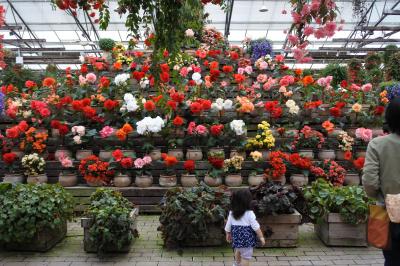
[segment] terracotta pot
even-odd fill
[[[168,155],[176,157],[178,161],[179,161],[183,160],[184,156],[183,150],[180,148],[174,148],[176,149],[172,149],[168,150]]]
[[[335,152],[336,151],[328,149],[330,150],[320,150],[318,153],[318,157],[320,160],[324,160],[329,159],[333,160],[337,157],[336,156]]]
[[[373,128],[372,131],[373,137],[375,137],[382,136],[384,133],[383,129],[379,128]]]
[[[262,174],[258,175],[252,175],[248,177],[248,182],[249,186],[257,186],[262,183],[265,179],[264,175]]]
[[[159,185],[162,187],[173,187],[177,185],[177,179],[176,175],[160,175],[159,180]]]
[[[193,187],[198,185],[198,180],[196,176],[191,174],[181,175],[181,183],[183,187]]]
[[[262,159],[265,160],[267,160],[268,159],[271,152],[272,151],[267,150],[263,150],[262,152],[261,150],[262,155]]]
[[[308,183],[308,176],[306,176],[302,174],[292,174],[290,178],[290,181],[293,186],[298,187],[302,187],[307,185]]]
[[[81,160],[89,156],[93,155],[93,151],[91,150],[79,150],[77,151],[76,152],[76,156],[75,154],[76,159],[80,161]]]
[[[27,183],[30,184],[40,184],[47,183],[48,179],[47,175],[45,174],[41,174],[39,175],[33,176],[29,175],[27,178]]]
[[[72,152],[68,150],[65,148],[60,148],[56,150],[54,155],[56,160],[60,160],[60,157],[63,153],[65,157],[66,156],[70,158],[72,157]]]
[[[117,187],[126,187],[130,186],[132,182],[132,178],[130,176],[122,174],[118,174],[120,175],[115,176],[113,180],[114,186]]]
[[[112,156],[112,151],[102,150],[100,150],[99,155],[99,159],[103,161],[107,161],[111,160]]]
[[[237,149],[231,149],[230,154],[230,158],[232,158],[234,156],[240,156],[244,158],[245,160],[246,156],[246,152],[244,151],[240,151]]]
[[[314,159],[314,154],[313,150],[307,149],[302,149],[297,153],[302,156],[310,159]]]
[[[162,156],[161,158],[161,150],[159,149],[153,149],[149,154],[149,155],[152,159],[154,161],[161,160]]]
[[[336,159],[339,160],[345,160],[345,151],[341,150],[336,150]]]
[[[212,187],[216,187],[222,185],[222,178],[220,177],[214,178],[208,175],[207,174],[204,178],[204,183],[209,186]]]
[[[360,185],[360,178],[359,174],[355,173],[347,173],[345,177],[344,184],[347,185]]]
[[[142,188],[151,187],[153,183],[153,177],[151,176],[144,175],[142,176],[136,176],[135,181],[135,185]]]
[[[58,182],[59,182],[61,186],[66,187],[71,187],[76,186],[78,181],[77,174],[73,173],[65,173],[61,172],[59,176],[59,178]]]
[[[17,157],[20,161],[24,155],[24,152],[17,149],[12,149],[11,152],[16,154]]]
[[[270,178],[270,180],[275,181],[273,182],[278,182],[282,185],[286,184],[286,178],[284,175],[280,177],[275,179]]]
[[[346,131],[347,132],[349,136],[354,137],[356,137],[356,134],[355,133],[357,128],[355,127],[350,127],[352,128],[347,128]]]
[[[364,157],[365,159],[366,155],[366,150],[361,150],[356,152],[356,157]]]
[[[220,153],[220,152],[224,153],[224,149],[222,148],[217,148],[213,147],[215,148],[210,148],[208,152],[211,153],[212,152],[216,152]]]
[[[230,174],[225,177],[225,184],[229,187],[240,187],[242,185],[243,179],[241,175],[239,174]]]
[[[198,161],[203,159],[203,155],[201,150],[197,149],[188,149],[186,152],[186,158],[187,160],[191,160]]]
[[[87,185],[91,187],[99,187],[103,186],[103,183],[101,181],[97,181],[89,182],[91,181],[86,181]]]
[[[51,134],[53,138],[57,138],[61,136],[60,135],[59,129],[52,128],[51,130]]]
[[[24,176],[22,174],[12,173],[5,173],[3,179],[3,183],[10,183],[14,184],[23,183],[24,181]]]

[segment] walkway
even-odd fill
[[[176,251],[167,251],[163,249],[160,234],[157,230],[158,222],[158,216],[140,216],[139,225],[140,238],[134,244],[130,253],[109,255],[101,260],[94,254],[87,254],[83,251],[82,238],[83,233],[78,220],[69,224],[68,237],[48,253],[20,253],[0,251],[0,266],[11,266],[87,266],[91,265],[148,266],[232,266],[232,252],[229,247],[196,249],[185,249],[181,257]],[[332,248],[326,247],[315,237],[312,226],[304,224],[301,228],[301,238],[299,247],[288,249],[281,248],[271,249],[259,249],[255,251],[255,257],[251,265],[258,266],[286,265],[290,266],[313,265],[355,265],[382,266],[383,262],[381,251],[373,248]]]

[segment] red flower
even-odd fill
[[[165,83],[169,82],[170,77],[168,72],[163,72],[160,74],[160,78],[163,83]]]
[[[145,76],[145,72],[139,71],[134,71],[133,74],[133,78],[137,80],[138,81],[139,81]]]
[[[278,102],[276,101],[268,101],[266,102],[265,103],[265,107],[266,111],[271,112],[273,111],[278,104]]]
[[[184,122],[183,118],[179,116],[176,116],[173,121],[173,124],[176,126],[181,126]]]
[[[37,85],[34,81],[28,80],[25,82],[25,86],[30,89],[37,86]]]
[[[169,54],[168,50],[165,49],[163,53],[163,57],[165,58],[169,56]]]
[[[62,105],[66,105],[72,103],[73,100],[72,97],[68,96],[64,96],[66,97],[61,98],[60,102]]]
[[[46,87],[50,87],[54,85],[55,85],[56,81],[54,78],[48,77],[44,79],[42,83],[44,84],[42,85]]]
[[[340,108],[336,107],[334,107],[330,109],[330,114],[335,117],[340,117],[342,113]]]
[[[363,169],[365,161],[365,158],[364,157],[360,157],[355,160],[353,162],[354,167],[359,170]]]
[[[163,63],[165,64],[161,64],[160,67],[162,72],[167,72],[168,73],[170,69],[168,65],[169,64]]]
[[[73,102],[72,100],[72,106],[73,110],[77,111],[81,111],[83,108],[83,106],[82,101],[78,100],[74,100]]]
[[[119,149],[116,149],[116,150],[112,152],[112,155],[115,161],[119,161],[117,162],[121,161],[124,156],[123,152]]]
[[[234,74],[234,78],[236,82],[237,83],[241,83],[245,81],[245,76],[241,74]]]
[[[123,158],[120,162],[121,166],[126,169],[134,167],[133,166],[133,159],[129,157],[127,157]]]
[[[348,84],[346,80],[342,80],[340,84],[341,87],[343,88],[347,88],[348,86]]]
[[[84,74],[88,73],[88,69],[86,64],[82,64],[81,67],[80,71],[83,75]]]
[[[352,156],[352,152],[350,151],[345,151],[344,155],[344,159],[348,161],[351,160]]]
[[[174,92],[170,94],[171,99],[176,102],[179,103],[183,102],[185,97],[186,96],[182,93],[176,92]]]
[[[104,103],[104,108],[109,111],[110,111],[118,107],[119,106],[119,102],[115,100],[107,99]]]
[[[281,117],[283,112],[283,109],[281,107],[277,107],[273,109],[271,113],[272,118],[276,119]]]
[[[379,116],[380,116],[384,113],[385,109],[384,106],[376,106],[374,111],[374,115]]]
[[[231,51],[230,54],[230,58],[233,60],[237,60],[239,58],[239,54],[235,51]]]
[[[63,124],[62,124],[58,127],[59,133],[59,134],[63,136],[67,134],[69,131],[69,129],[67,125]]]
[[[110,83],[110,79],[106,78],[108,77],[102,76],[100,79],[100,86],[101,88],[105,88],[109,87]]]
[[[201,104],[197,102],[193,102],[192,104],[191,102],[190,108],[191,112],[195,114],[200,113],[203,109],[202,110],[202,106]]]
[[[145,72],[145,73],[150,70],[150,66],[146,64],[144,65],[143,65],[141,70],[143,71],[141,72]]]
[[[221,158],[209,157],[208,160],[211,165],[215,168],[217,169],[221,169],[223,167],[224,163],[224,159]]]
[[[17,156],[15,153],[11,152],[9,153],[4,153],[3,156],[3,160],[5,164],[10,165],[16,160]]]
[[[89,106],[91,102],[91,99],[89,98],[84,98],[80,101],[82,101],[82,105],[85,106]]]
[[[47,108],[43,108],[39,110],[40,115],[44,118],[47,117],[49,117],[51,113],[49,109]]]
[[[218,125],[213,125],[210,127],[210,131],[212,136],[220,136],[222,133],[224,126],[220,124]]]
[[[171,156],[168,155],[164,156],[163,161],[164,159],[164,164],[168,167],[173,166],[178,163],[178,161],[176,157],[175,156]]]
[[[26,121],[21,121],[17,126],[19,130],[19,131],[24,132],[27,130],[28,130],[29,126]]]
[[[89,106],[85,106],[83,109],[83,114],[84,112],[85,117],[90,118],[94,117],[96,114],[96,110],[93,108]]]
[[[222,67],[223,72],[228,73],[232,72],[233,71],[233,67],[228,65]]]
[[[12,128],[6,129],[6,137],[9,138],[14,139],[18,137],[20,132],[18,128],[19,127],[10,127]]]
[[[199,100],[202,106],[203,111],[204,110],[208,110],[211,109],[212,102],[209,100],[202,99],[200,100]]]
[[[177,106],[177,103],[175,101],[169,100],[167,103],[167,104],[172,110],[176,110]]]
[[[154,111],[156,106],[155,107],[155,103],[151,100],[149,100],[144,103],[144,108],[148,111]]]
[[[219,63],[216,61],[211,61],[209,65],[210,69],[218,69],[219,67]]]
[[[192,160],[186,160],[184,163],[184,169],[190,173],[194,171],[195,169],[195,162]]]
[[[59,128],[61,124],[59,120],[52,120],[50,123],[51,128],[56,129],[58,129]]]
[[[336,107],[340,109],[343,109],[341,108],[345,107],[346,103],[344,102],[338,102],[335,104],[335,108]]]
[[[7,86],[3,86],[2,85],[1,90],[4,94],[6,94],[10,93],[14,91],[18,91],[18,89],[11,84]]]

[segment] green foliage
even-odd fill
[[[385,46],[385,50],[383,54],[383,60],[385,65],[387,65],[389,63],[390,59],[391,56],[398,51],[398,49],[397,45],[392,44]]]
[[[387,66],[387,70],[389,75],[390,75],[391,79],[395,80],[400,81],[400,52],[396,52],[390,56],[389,62]]]
[[[98,252],[101,253],[105,251],[107,247],[116,247],[120,249],[124,246],[130,243],[134,236],[137,236],[137,232],[133,232],[131,229],[133,222],[130,218],[130,214],[132,210],[132,203],[122,196],[120,192],[110,189],[101,188],[96,190],[97,191],[90,196],[90,205],[86,212],[87,217],[92,219],[92,225],[89,232],[91,240],[96,244]]]
[[[365,60],[365,69],[367,70],[371,70],[377,68],[379,68],[382,62],[382,58],[381,58],[380,54],[376,53],[372,53],[368,55]]]
[[[290,214],[295,212],[293,203],[294,203],[297,197],[296,193],[287,187],[283,186],[277,182],[269,181],[259,184],[259,186],[252,190],[253,197],[257,202],[256,209],[257,216],[268,215]]]
[[[368,215],[368,205],[369,201],[362,187],[356,186],[334,186],[330,183],[322,179],[318,179],[304,190],[304,196],[311,219],[318,223],[323,217],[329,213],[339,213],[343,221],[350,224],[357,224],[366,222]]]
[[[73,214],[73,199],[72,195],[59,185],[55,185],[43,184],[39,185],[29,184],[27,185],[19,184],[13,187],[9,185],[0,187],[0,242],[28,242],[34,237],[36,233],[40,231],[44,228],[53,228],[72,218]]]
[[[34,72],[28,69],[26,69],[18,65],[9,65],[3,70],[1,74],[1,78],[2,84],[7,85],[11,84],[16,87],[20,89],[24,88],[25,86],[25,81],[27,80],[31,80],[37,82],[35,83],[40,83],[40,79],[38,75]]]
[[[106,51],[110,51],[114,48],[115,44],[115,41],[113,39],[109,38],[103,38],[99,40],[99,46],[101,50]]]
[[[191,241],[206,240],[208,232],[208,227],[213,224],[221,228],[221,235],[223,231],[224,220],[227,214],[230,201],[228,196],[222,189],[211,188],[203,184],[200,186],[185,190],[181,188],[174,188],[169,190],[165,196],[165,202],[162,206],[162,212],[160,218],[161,225],[159,229],[161,231],[165,246],[170,248],[183,246],[186,241]]]
[[[342,80],[347,80],[348,76],[347,74],[347,70],[345,66],[342,66],[338,64],[334,64],[330,63],[332,64],[328,64],[325,68],[321,70],[321,76],[329,76],[329,75],[333,77],[333,79],[331,83],[333,87],[337,87],[339,85]]]

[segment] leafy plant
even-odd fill
[[[9,242],[19,242],[17,243],[29,242],[39,232],[45,228],[55,228],[60,225],[65,221],[71,219],[73,215],[73,199],[72,195],[59,185],[42,184],[38,185],[30,184],[27,185],[21,184],[14,186],[2,186],[0,190],[0,200],[1,204],[0,213],[0,242],[6,243]]]
[[[229,197],[224,190],[211,188],[203,184],[200,186],[185,190],[181,188],[175,188],[171,189],[166,193],[162,207],[162,212],[159,220],[162,225],[158,228],[162,233],[162,237],[164,241],[164,245],[169,248],[179,247],[183,246],[186,241],[197,241],[206,240],[208,233],[208,229],[212,224],[221,229],[221,234],[223,238],[223,226],[230,202]]]
[[[110,51],[114,48],[115,44],[115,41],[113,39],[109,38],[103,38],[99,40],[99,46],[101,50],[106,51]]]
[[[37,82],[35,83],[39,83],[40,80],[37,74],[31,70],[23,68],[22,66],[18,65],[9,65],[2,71],[1,76],[1,80],[3,85],[7,85],[11,84],[16,87],[20,89],[24,88],[25,87],[25,83],[27,80],[31,80]]]
[[[119,250],[124,246],[129,244],[133,238],[138,236],[138,232],[131,229],[133,222],[130,216],[133,207],[132,203],[122,196],[120,192],[109,189],[102,188],[95,190],[97,191],[90,196],[90,205],[86,212],[87,217],[92,219],[92,225],[89,232],[90,238],[97,246],[97,251],[100,253],[104,252],[107,247],[116,246]]]
[[[387,69],[388,73],[393,80],[395,80],[400,81],[400,52],[396,52],[390,56],[389,62],[387,66]]]
[[[258,216],[263,215],[270,215],[289,214],[294,213],[295,209],[293,204],[297,198],[296,193],[287,187],[283,186],[277,182],[268,181],[261,184],[255,188],[251,190],[254,198],[257,202],[256,207],[256,212]]]
[[[304,190],[304,197],[306,201],[306,205],[309,211],[310,218],[315,222],[319,223],[323,217],[329,213],[339,213],[343,221],[350,224],[357,224],[365,222],[368,216],[368,205],[369,201],[363,189],[358,186],[349,186],[335,187],[330,183],[322,179],[318,179]]]
[[[392,44],[385,46],[385,50],[383,54],[383,60],[385,65],[389,63],[390,59],[391,56],[398,51],[398,49],[397,45]]]

